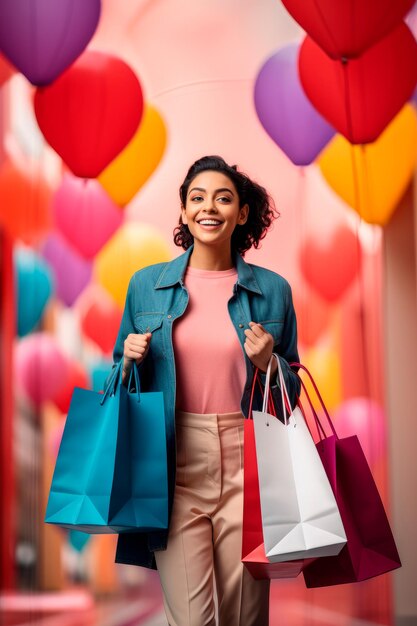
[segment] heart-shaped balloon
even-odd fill
[[[296,165],[307,165],[314,161],[316,157],[334,134],[334,129],[323,118],[312,105],[301,86],[298,73],[298,56],[299,46],[294,43],[279,50],[264,63],[256,79],[254,94],[255,105],[257,114],[265,130],[273,140]]]
[[[55,279],[55,288],[57,297],[67,306],[71,306],[90,281],[92,274],[92,263],[83,258],[57,233],[52,233],[47,239],[43,246],[42,253],[43,257],[47,260],[54,273]]]
[[[53,279],[52,272],[45,260],[43,259],[30,248],[22,247],[16,247],[14,256],[16,288],[17,304],[16,308],[17,316],[17,330],[19,336],[24,336],[33,330],[41,319],[46,306],[53,292]]]
[[[133,136],[141,120],[143,108],[143,98],[141,86],[138,79],[130,67],[119,58],[98,51],[87,51],[50,86],[36,90],[34,102],[36,117],[40,128],[46,139],[76,176],[90,178],[96,178],[128,143]]]
[[[333,233],[331,237],[320,239],[311,237],[306,239],[300,249],[300,265],[302,273],[307,281],[327,302],[336,302],[352,283],[360,270],[362,255],[360,243],[354,233],[348,228],[340,225]]]
[[[294,18],[328,55],[334,58],[356,57],[385,36],[398,25],[416,0],[345,0],[338,2],[331,0],[282,0],[283,4]]]
[[[414,173],[417,155],[417,117],[413,105],[407,104],[376,141],[363,147],[353,146],[343,137],[339,135],[333,139],[320,156],[318,162],[322,173],[328,184],[335,190],[337,194],[358,212],[361,217],[369,223],[383,226],[388,223]]]
[[[103,172],[99,177],[99,181],[115,203],[122,207],[128,203],[154,172],[160,162],[165,150],[167,135],[165,123],[159,112],[153,106],[147,105],[140,125],[134,136],[127,146]]]
[[[97,285],[91,285],[83,294],[80,299],[78,306],[80,313],[81,327],[84,335],[98,345],[104,354],[110,354],[114,347],[116,340],[122,317],[122,311],[104,289]]]
[[[346,64],[330,59],[322,49],[309,37],[305,39],[300,49],[299,62],[300,79],[307,95],[319,112],[342,134],[353,144],[374,142],[384,129],[412,95],[417,79],[417,43],[406,25],[402,24],[391,33],[357,59],[349,60]]]
[[[298,338],[301,343],[308,347],[312,346],[316,343],[326,330],[330,322],[332,311],[327,302],[320,297],[306,282],[302,281],[302,284],[297,286],[293,291],[294,305],[297,316],[297,326]]]
[[[81,179],[66,173],[59,188],[55,193],[52,204],[52,209],[56,226],[64,236],[77,250],[82,256],[89,259],[93,258],[96,254],[122,223],[123,215],[120,209],[114,203],[96,180]]]
[[[6,57],[35,85],[47,85],[57,78],[80,54],[88,44],[96,29],[100,16],[101,0],[28,0],[2,0],[0,4],[0,48]]]

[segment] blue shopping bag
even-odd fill
[[[168,493],[167,460],[164,404],[162,391],[141,393],[137,365],[133,366],[128,389],[122,383],[122,361],[116,367],[103,394],[79,388],[74,389],[51,484],[44,522],[58,525],[64,528],[91,533],[116,533],[149,531],[166,529],[168,524]],[[135,379],[135,387],[132,393],[132,372]]]

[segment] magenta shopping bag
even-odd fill
[[[356,435],[340,439],[337,435],[336,431],[312,376],[305,366],[298,363],[290,363],[303,369],[309,376],[320,401],[332,431],[331,437],[326,435],[315,411],[303,382],[302,384],[317,424],[320,440],[316,445],[336,498],[347,537],[347,544],[337,556],[323,557],[318,559],[304,568],[303,573],[307,587],[317,587],[362,581],[401,567],[401,563],[386,513],[361,445]]]

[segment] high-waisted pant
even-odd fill
[[[215,579],[218,603],[219,626],[267,626],[269,613],[269,580],[254,580],[241,562],[243,498],[243,444],[244,418],[241,412],[214,414],[198,414],[176,410],[177,451],[177,478],[167,549],[154,552],[162,586],[166,614],[170,626],[216,626],[213,575]]]

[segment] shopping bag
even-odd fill
[[[332,432],[331,436],[326,436],[323,426],[315,411],[303,381],[303,387],[317,424],[320,440],[317,444],[317,448],[328,476],[339,507],[347,537],[347,544],[337,556],[320,559],[320,563],[312,563],[303,571],[306,587],[317,587],[362,581],[401,567],[401,563],[394,539],[384,507],[367,461],[357,436],[355,435],[340,439],[311,374],[305,366],[297,363],[291,363],[306,371],[318,396]]]
[[[168,522],[168,494],[167,461],[164,405],[162,392],[141,393],[137,365],[133,365],[129,386],[131,390],[132,373],[135,379],[135,392],[130,392],[122,383],[122,361],[116,367],[103,394],[79,388],[74,389],[51,484],[45,517],[45,522],[58,525],[64,528],[92,533],[117,533],[146,531],[166,529]]]
[[[254,376],[248,416],[244,421],[244,494],[242,540],[242,562],[255,579],[295,578],[300,574],[304,565],[313,561],[311,560],[295,560],[288,562],[282,562],[272,563],[266,558],[263,535],[256,454],[254,430],[252,416],[252,407],[255,382],[259,383],[258,372],[256,368]],[[271,401],[269,410],[274,413]]]
[[[267,559],[272,562],[292,560],[311,557],[320,557],[338,554],[346,542],[346,537],[336,501],[313,440],[301,412],[298,407],[287,416],[284,401],[285,396],[289,408],[290,403],[278,355],[273,354],[268,365],[262,411],[253,411],[253,415],[259,482],[263,534]],[[277,360],[279,380],[283,399],[284,423],[267,412],[267,407],[271,366],[273,357]]]

